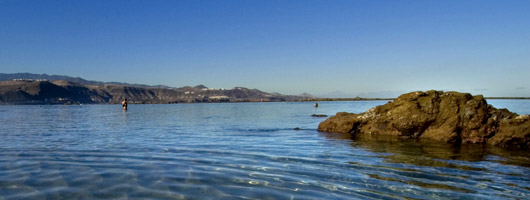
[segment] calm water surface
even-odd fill
[[[360,102],[321,102],[319,108],[314,108],[312,102],[302,103],[177,104],[171,105],[130,105],[128,111],[122,111],[120,105],[45,106],[0,106],[0,199],[530,199],[530,157],[527,152],[505,150],[474,145],[453,146],[445,144],[425,143],[389,138],[352,138],[346,135],[321,133],[316,130],[318,123],[326,119],[311,117],[311,113],[332,115],[340,111],[361,112],[387,101],[364,101]],[[507,108],[519,114],[530,114],[530,100],[489,100],[496,108]]]

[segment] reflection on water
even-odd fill
[[[416,186],[423,188],[445,190],[472,194],[487,193],[489,188],[491,195],[506,198],[515,198],[507,194],[516,194],[521,197],[528,197],[530,179],[528,175],[530,171],[530,158],[525,151],[510,151],[499,148],[472,144],[457,145],[433,142],[418,141],[411,139],[402,139],[389,136],[379,136],[361,135],[354,137],[348,134],[340,134],[320,133],[325,137],[332,139],[349,141],[352,148],[366,149],[370,151],[379,153],[383,161],[373,165],[366,165],[362,162],[356,161],[349,161],[351,165],[380,168],[376,172],[367,174],[372,178],[384,181]]]
[[[386,102],[372,101],[367,102],[319,102],[319,107],[315,109],[312,102],[302,103],[131,105],[125,113],[119,105],[49,106],[1,106],[0,118],[0,199],[236,199],[431,199],[526,199],[530,194],[530,157],[524,152],[506,150],[475,145],[456,146],[447,144],[419,142],[385,137],[352,137],[348,135],[316,132],[317,124],[324,119],[311,117],[312,113],[332,115],[338,111],[361,112],[369,108]]]

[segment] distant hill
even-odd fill
[[[75,83],[86,85],[102,85],[106,84],[125,85],[137,86],[148,87],[156,87],[169,88],[168,86],[162,85],[151,86],[142,84],[134,84],[118,82],[106,82],[87,80],[84,79],[79,77],[73,77],[61,75],[36,74],[30,73],[16,73],[10,74],[0,73],[0,81],[10,81],[16,79],[28,79],[39,80],[45,79],[49,81],[63,80]]]
[[[302,96],[286,95],[275,93],[268,93],[255,89],[250,89],[242,87],[238,87],[231,89],[219,89],[209,88],[203,85],[192,87],[188,86],[180,88],[174,88],[161,85],[153,86],[123,83],[109,82],[90,81],[77,77],[62,76],[42,74],[19,73],[17,74],[0,74],[0,104],[79,104],[102,103],[120,103],[123,98],[127,98],[130,103],[148,104],[157,103],[185,103],[208,102],[259,102],[288,101],[299,101],[309,97],[306,95]]]

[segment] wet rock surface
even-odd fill
[[[319,124],[318,130],[326,132],[357,134],[384,135],[441,141],[451,143],[466,143],[485,144],[520,149],[530,149],[530,117],[526,115],[518,115],[505,109],[499,109],[487,104],[486,100],[480,95],[473,96],[468,93],[433,91],[426,92],[413,92],[401,95],[392,102],[371,109],[363,113],[357,114],[340,112]]]

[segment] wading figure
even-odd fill
[[[315,102],[314,107],[318,107],[318,103],[316,103]]]
[[[127,105],[128,107],[127,100],[125,97],[124,100],[122,102],[122,106],[123,110],[127,110]]]

